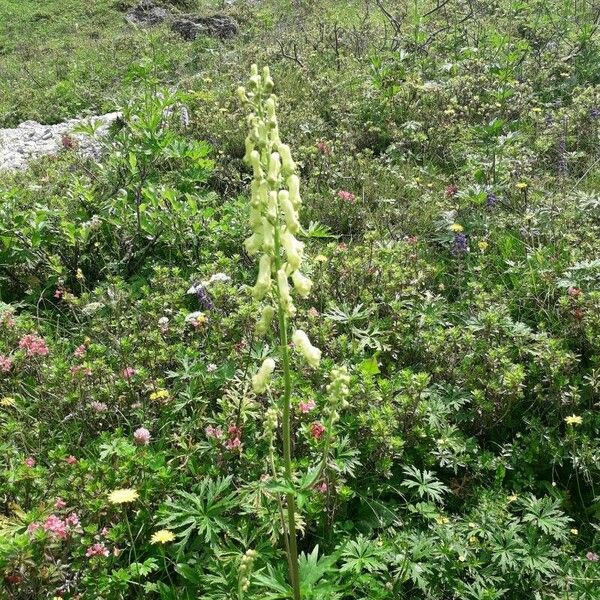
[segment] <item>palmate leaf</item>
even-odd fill
[[[447,486],[437,479],[433,472],[425,470],[421,472],[415,466],[408,466],[403,469],[407,477],[401,485],[415,491],[420,498],[426,497],[432,501],[442,503],[444,493],[448,492]]]
[[[559,508],[560,502],[550,497],[546,497],[539,499],[532,495],[523,497],[520,502],[521,506],[525,509],[521,520],[525,523],[533,525],[538,528],[544,533],[549,535],[557,540],[564,541],[568,535],[568,530],[571,519],[565,515]]]
[[[187,543],[195,532],[199,536],[204,536],[205,543],[218,543],[218,536],[222,533],[233,533],[227,513],[235,506],[236,490],[230,490],[231,477],[215,479],[205,478],[193,493],[182,491],[177,492],[179,499],[175,501],[168,501],[162,511],[165,515],[158,524],[175,530],[179,539],[178,544],[181,550]]]
[[[386,568],[385,555],[385,550],[364,536],[359,535],[357,539],[350,541],[342,551],[342,556],[343,564],[341,568],[341,572],[348,571],[358,574],[365,572],[371,573],[376,571],[380,571]]]

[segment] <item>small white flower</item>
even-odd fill
[[[207,366],[207,371],[211,373],[216,371],[218,367],[217,366],[217,365],[213,363],[209,363]]]
[[[212,275],[208,281],[208,284],[219,283],[225,283],[231,281],[231,277],[224,273],[220,272]]]

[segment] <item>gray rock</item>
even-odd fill
[[[161,23],[168,19],[171,15],[166,9],[157,6],[150,0],[141,0],[137,6],[126,14],[126,20],[130,23],[136,25],[143,25],[153,26]]]
[[[200,35],[207,35],[217,37],[221,39],[231,38],[237,34],[239,28],[237,22],[230,17],[223,15],[216,15],[209,17],[198,17],[190,16],[174,19],[171,25],[171,29],[182,36],[185,40],[194,40]]]
[[[168,21],[172,30],[187,40],[194,40],[200,35],[206,35],[225,39],[235,36],[239,29],[238,23],[230,17],[225,15],[216,15],[205,17],[189,14],[173,13],[162,7],[157,6],[150,0],[141,0],[138,5],[126,14],[125,18],[130,24],[145,26],[154,26]]]
[[[76,142],[77,150],[81,155],[97,159],[100,155],[101,146],[97,139],[83,134],[72,133],[76,126],[91,120],[98,125],[96,136],[105,135],[110,125],[119,117],[120,113],[114,112],[109,114],[89,118],[73,119],[52,126],[42,125],[34,121],[25,121],[15,128],[9,129],[0,129],[0,170],[11,171],[25,169],[30,161],[45,155],[51,155],[56,154],[65,148],[62,139],[67,135]]]

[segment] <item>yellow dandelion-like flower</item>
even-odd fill
[[[519,497],[515,494],[512,494],[512,495],[507,496],[507,500],[509,503],[512,502],[516,501],[518,498]]]
[[[4,407],[13,407],[17,404],[14,398],[10,397],[6,396],[8,397],[3,397],[0,401],[0,405]]]
[[[444,516],[440,516],[436,518],[436,522],[441,525],[445,525],[445,524],[449,523],[449,518]]]
[[[465,562],[466,558],[466,556],[464,555],[460,555],[458,558],[459,561],[461,562]]]
[[[163,529],[158,531],[153,534],[150,540],[152,544],[163,544],[171,542],[175,540],[175,534],[171,531],[167,529]]]
[[[320,254],[316,256],[314,260],[317,262],[327,262],[327,257],[321,254]]]
[[[123,489],[119,489],[115,490],[109,494],[108,499],[110,503],[115,504],[124,504],[133,502],[139,497],[139,493],[134,489],[127,488]]]
[[[522,190],[527,189],[528,187],[528,183],[524,182],[520,182],[516,183],[516,188]]]
[[[449,226],[449,230],[455,233],[459,233],[463,231],[464,230],[463,226],[457,223],[453,223],[453,224]]]
[[[578,529],[574,528],[573,528],[571,530],[570,528],[570,533],[574,535],[578,535]]]
[[[84,275],[81,269],[79,268],[78,267],[76,274],[76,278],[80,280],[82,280],[84,279]]]
[[[170,397],[169,391],[162,389],[159,390],[155,390],[157,391],[151,393],[149,397],[151,401],[167,401]]]
[[[478,542],[478,538],[475,536],[470,536],[469,539],[469,543],[473,545],[477,544]]]
[[[479,249],[483,252],[484,251],[488,248],[488,244],[489,245],[487,241],[481,240],[483,241],[479,241],[478,244]]]
[[[565,417],[564,421],[569,425],[575,426],[580,425],[582,424],[583,420],[581,416],[575,415],[574,414],[569,416]]]

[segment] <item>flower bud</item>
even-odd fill
[[[294,173],[296,169],[296,165],[292,158],[290,148],[287,144],[279,144],[278,148],[282,163],[282,173],[284,176],[288,176]]]
[[[287,276],[284,270],[280,269],[277,274],[279,297],[280,304],[283,310],[290,316],[294,316],[296,310],[293,304],[290,294]]]
[[[263,308],[262,312],[261,317],[257,323],[256,329],[257,335],[265,335],[271,325],[274,314],[274,307],[268,305]]]
[[[268,179],[269,183],[274,184],[278,182],[280,174],[281,168],[281,163],[280,156],[277,152],[273,152],[270,157],[269,162]]]
[[[307,298],[310,292],[312,285],[312,281],[308,278],[304,276],[301,272],[296,270],[291,275],[295,290],[301,298]]]
[[[248,135],[245,139],[245,154],[243,158],[244,162],[249,163],[251,163],[251,154],[254,149],[255,145],[254,141],[250,135]]]
[[[311,367],[316,368],[318,367],[321,357],[321,350],[313,346],[310,342],[308,337],[304,331],[300,330],[296,330],[292,336],[292,340],[297,351],[304,356]]]
[[[257,281],[252,291],[253,297],[258,300],[262,300],[271,287],[271,256],[267,254],[263,254],[259,262],[259,271]]]
[[[272,253],[274,249],[274,245],[273,226],[269,222],[267,218],[263,217],[262,219],[263,227],[262,225],[263,241],[263,250],[268,253]]]
[[[275,368],[275,363],[273,359],[267,357],[263,362],[257,373],[252,378],[252,386],[255,393],[259,394],[264,393],[269,383],[272,374]]]
[[[298,210],[301,204],[301,200],[299,192],[299,179],[297,175],[293,174],[288,177],[287,182],[288,187],[289,191],[289,197],[295,209]]]
[[[297,233],[300,229],[300,225],[297,214],[289,198],[289,193],[285,190],[281,190],[279,193],[279,202],[288,230],[293,234]]]
[[[278,206],[277,197],[277,192],[272,190],[269,194],[267,214],[268,218],[274,223],[276,222],[277,218],[277,212]]]
[[[255,179],[262,179],[263,174],[260,162],[260,155],[257,150],[253,150],[250,154],[250,161],[252,165]]]
[[[253,230],[260,230],[262,233],[262,217],[261,213],[259,209],[251,206],[249,219],[250,225]]]
[[[303,252],[304,244],[296,239],[289,231],[286,231],[281,234],[281,242],[287,256],[287,260],[292,271],[297,270],[300,266]]]
[[[248,255],[252,256],[258,253],[261,249],[263,245],[264,238],[263,237],[262,230],[258,229],[254,233],[244,241],[244,246]]]

